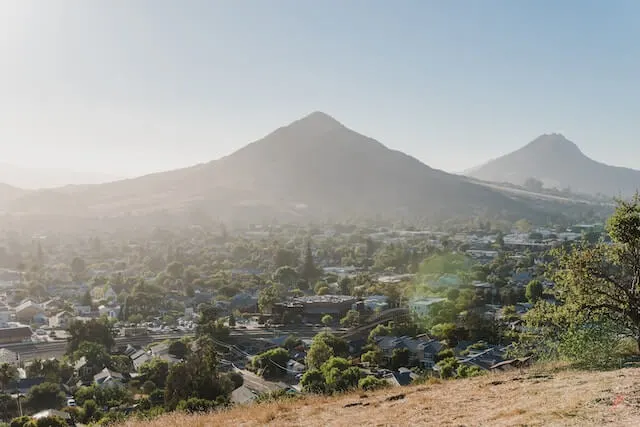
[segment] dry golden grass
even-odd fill
[[[556,368],[549,370],[529,370],[465,380],[436,382],[411,387],[388,389],[372,393],[356,393],[333,397],[309,397],[287,402],[280,402],[236,408],[213,414],[191,416],[180,414],[170,414],[152,421],[126,423],[125,427],[157,427],[174,426],[178,427],[251,426],[427,426],[598,426],[607,424],[618,426],[640,426],[640,369],[629,369],[607,372],[560,371]]]

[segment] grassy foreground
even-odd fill
[[[605,372],[563,371],[542,371],[538,369],[501,374],[494,374],[478,378],[427,384],[403,388],[388,389],[376,392],[347,394],[335,397],[307,397],[295,400],[235,408],[219,413],[200,415],[170,414],[152,421],[128,421],[125,427],[156,427],[265,426],[415,426],[532,426],[536,425],[581,426],[597,425],[640,426],[640,368]]]

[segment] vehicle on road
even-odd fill
[[[76,402],[74,398],[68,398],[67,401],[67,406],[70,407],[75,407],[77,406]]]

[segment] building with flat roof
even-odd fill
[[[19,343],[27,340],[32,337],[33,333],[30,327],[26,326],[22,326],[20,327],[10,328],[6,328],[0,329],[0,344]]]
[[[358,300],[356,297],[343,295],[316,295],[294,298],[289,301],[275,304],[272,311],[275,316],[289,315],[300,316],[304,322],[314,322],[319,321],[325,315],[329,314],[336,320],[342,318],[354,305]]]

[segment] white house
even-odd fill
[[[107,387],[122,386],[124,378],[122,374],[112,371],[105,367],[100,373],[94,375],[94,381],[98,386],[103,387]]]
[[[98,309],[100,316],[106,316],[110,318],[117,318],[120,311],[120,307],[118,306],[114,307],[104,306],[106,305],[102,305],[98,307]]]
[[[42,325],[48,325],[49,321],[49,320],[48,316],[44,313],[40,312],[33,316],[33,321],[35,324]]]
[[[35,316],[43,312],[42,307],[29,299],[16,307],[15,311],[16,315],[16,319],[21,322],[25,322],[29,323],[33,321]]]
[[[55,328],[66,329],[75,317],[73,314],[67,311],[63,311],[49,318],[49,326]]]

